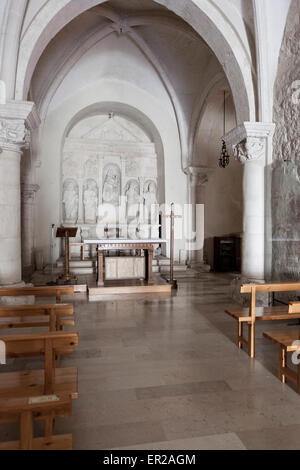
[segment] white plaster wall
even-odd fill
[[[231,157],[229,166],[225,169],[219,168],[218,161],[221,151],[221,138],[223,134],[223,90],[219,90],[209,101],[203,114],[201,124],[195,139],[195,150],[194,155],[195,161],[195,165],[204,165],[214,170],[209,174],[208,181],[204,187],[198,188],[198,203],[205,203],[204,212],[204,218],[205,222],[204,227],[205,247],[204,249],[208,264],[213,265],[213,237],[227,235],[235,233],[242,233],[243,229],[243,189],[242,185],[243,177],[243,166],[233,158],[231,152],[230,148],[227,149]],[[235,111],[232,99],[227,92],[226,107],[226,132],[236,126]]]

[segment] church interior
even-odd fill
[[[300,0],[0,0],[0,450],[287,450],[300,449],[300,144]]]

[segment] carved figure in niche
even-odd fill
[[[114,165],[108,165],[104,172],[103,194],[102,195],[104,203],[109,203],[115,205],[119,205],[120,189],[121,183],[120,170],[118,166]]]
[[[98,202],[98,190],[96,181],[92,179],[88,179],[84,187],[83,199],[85,219],[85,223],[94,223],[96,222]]]
[[[150,181],[145,184],[144,193],[145,218],[146,223],[151,223],[155,224],[158,223],[158,218],[157,195],[157,191],[156,184],[154,181]]]
[[[64,182],[63,189],[63,201],[62,199],[64,210],[64,218],[65,222],[72,223],[76,223],[78,218],[78,204],[79,200],[78,191],[78,186],[75,180],[69,179]]]
[[[140,195],[139,185],[138,181],[134,180],[132,180],[127,183],[125,190],[125,194],[127,202],[127,218],[132,220],[134,219],[138,219],[139,217],[139,204],[142,200],[141,196]]]

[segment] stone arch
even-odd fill
[[[58,176],[61,172],[61,163],[65,139],[72,127],[78,122],[91,113],[97,114],[102,113],[107,114],[108,111],[116,112],[132,120],[148,132],[149,136],[155,143],[159,166],[159,203],[178,201],[186,202],[185,176],[181,169],[180,160],[180,145],[177,125],[158,100],[153,99],[149,93],[128,82],[126,86],[126,94],[124,94],[124,83],[118,80],[102,79],[79,91],[72,98],[66,100],[61,108],[56,108],[55,112],[48,113],[42,130],[40,134],[39,157],[39,167],[37,173],[37,181],[41,189],[37,201],[36,212],[40,222],[40,228],[36,235],[37,239],[37,245],[43,248],[45,260],[49,258],[48,253],[48,222],[50,218],[55,224],[60,223],[61,215],[57,212],[60,206],[61,180]],[[184,249],[184,240],[178,240],[175,249]],[[50,191],[54,194],[54,199],[49,199]],[[164,179],[167,173],[169,179]],[[59,112],[62,108],[65,112]],[[174,185],[175,181],[180,182]],[[166,236],[163,231],[162,236]]]
[[[158,171],[159,189],[160,187],[159,196],[160,199],[163,203],[165,199],[164,176],[165,171],[164,158],[164,150],[162,140],[159,132],[155,125],[151,119],[135,107],[119,102],[99,102],[101,103],[96,103],[81,110],[72,118],[65,130],[63,141],[75,125],[85,118],[97,114],[104,114],[110,111],[114,112],[120,116],[127,118],[140,127],[148,136],[155,145],[158,158]]]
[[[149,47],[139,34],[132,30],[129,37],[135,45],[140,49],[157,73],[168,94],[173,108],[177,123],[179,132],[182,157],[182,167],[184,168],[187,164],[188,153],[187,142],[187,124],[183,114],[182,108],[172,84],[167,74],[164,70],[160,62],[154,55]],[[86,51],[97,43],[101,41],[114,31],[108,26],[88,37],[86,41],[83,41],[80,47],[76,47],[71,53],[67,61],[64,61],[61,68],[55,72],[55,78],[50,82],[46,92],[36,104],[38,108],[42,122],[43,122],[47,113],[50,102],[62,81]]]
[[[153,0],[176,14],[189,24],[208,44],[222,65],[231,87],[236,105],[238,122],[256,120],[255,94],[253,80],[253,71],[251,65],[251,59],[243,41],[229,20],[216,5],[212,5],[208,0],[203,1],[201,7],[197,6],[193,0],[174,0],[171,5],[168,0]],[[43,51],[51,39],[67,24],[74,18],[89,9],[104,2],[104,0],[87,0],[75,2],[71,0],[50,0],[39,11],[23,35],[20,46],[16,82],[16,99],[26,99],[32,75],[36,65]],[[224,56],[227,60],[224,63]]]

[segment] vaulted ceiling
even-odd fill
[[[51,84],[63,70],[69,57],[73,55],[86,43],[86,51],[93,43],[94,36],[98,42],[102,30],[104,38],[109,34],[124,35],[128,38],[132,39],[148,58],[154,59],[155,64],[168,79],[176,94],[184,111],[191,117],[193,104],[197,95],[201,92],[201,88],[217,74],[223,74],[222,68],[215,56],[208,46],[194,30],[181,19],[171,12],[151,0],[111,0],[103,5],[97,6],[85,12],[76,18],[61,30],[49,44],[39,60],[31,83],[30,98],[40,107]]]

